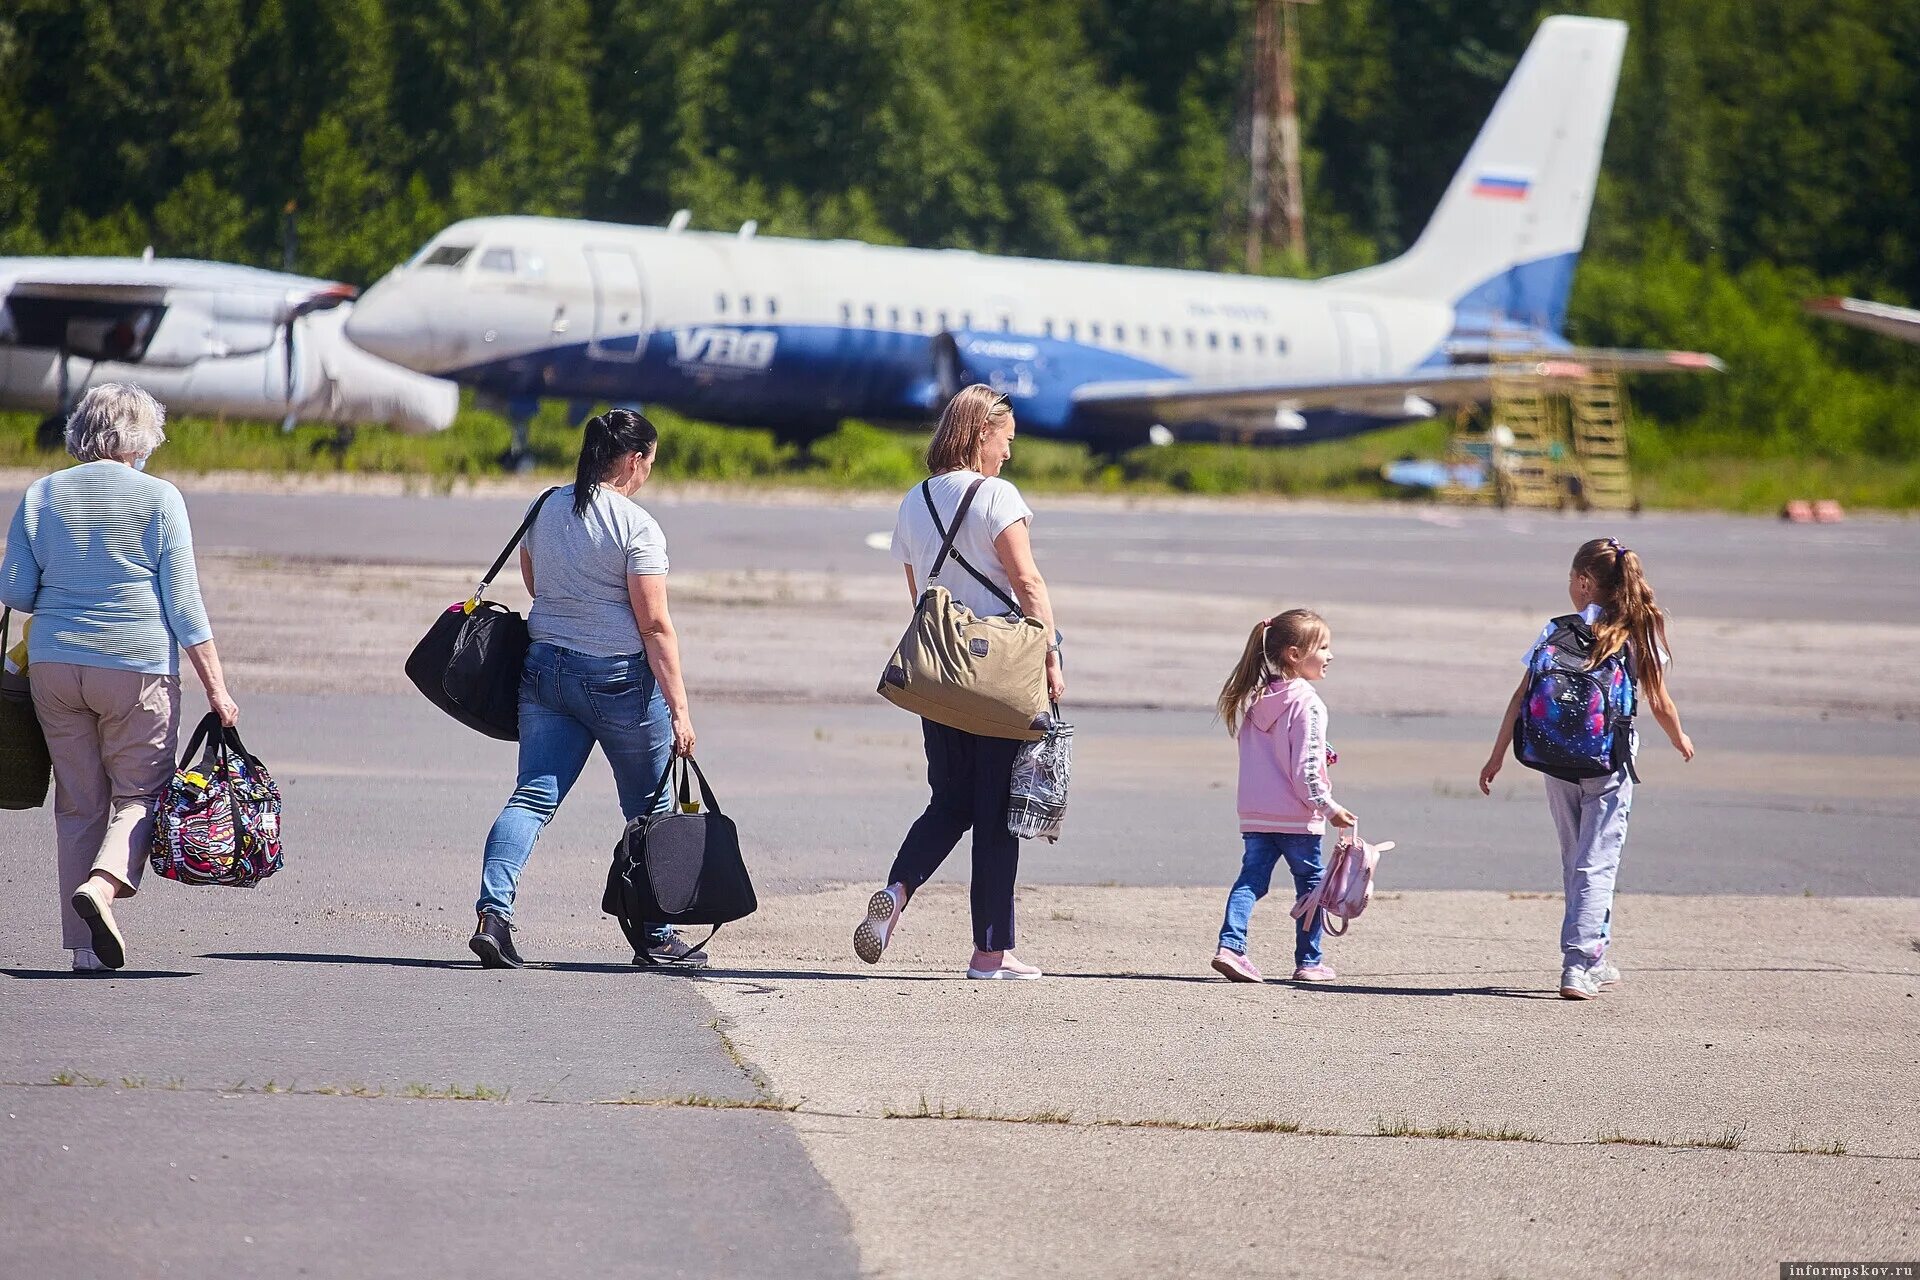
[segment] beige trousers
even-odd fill
[[[179,678],[52,662],[36,662],[29,668],[33,700],[52,760],[63,946],[70,949],[91,946],[91,931],[72,907],[69,898],[96,870],[112,876],[122,898],[135,894],[148,859],[155,800],[173,773],[179,714]]]

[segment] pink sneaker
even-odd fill
[[[1231,981],[1255,983],[1265,982],[1263,974],[1245,955],[1220,947],[1211,961],[1211,967]]]
[[[1292,976],[1295,982],[1324,983],[1335,981],[1337,977],[1335,970],[1323,963],[1296,968]]]

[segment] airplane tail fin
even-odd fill
[[[1515,326],[1558,334],[1562,331],[1575,263],[1583,243],[1627,34],[1621,21],[1554,15],[1542,23],[1417,242],[1400,258],[1338,278],[1340,286],[1426,298],[1456,306],[1458,331],[1463,337]]]

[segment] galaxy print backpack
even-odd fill
[[[1527,691],[1514,727],[1513,746],[1515,758],[1524,766],[1567,781],[1606,776],[1625,766],[1632,775],[1631,738],[1636,695],[1629,657],[1624,648],[1590,667],[1596,639],[1589,625],[1578,614],[1553,618],[1547,636],[1536,648],[1530,661]]]
[[[150,855],[151,869],[160,876],[188,884],[250,888],[281,868],[281,793],[261,760],[247,751],[235,728],[223,727],[211,713],[201,721],[156,806]],[[194,759],[205,741],[206,752],[196,763]]]

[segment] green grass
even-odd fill
[[[1190,444],[1138,448],[1115,460],[1079,444],[1021,436],[1006,474],[1031,492],[1234,495],[1256,494],[1339,499],[1425,501],[1425,495],[1388,485],[1379,475],[1383,464],[1403,457],[1438,458],[1446,449],[1450,424],[1433,420],[1341,440],[1297,446]],[[314,475],[398,475],[435,490],[499,474],[498,458],[509,445],[510,429],[501,416],[468,406],[445,433],[415,438],[379,428],[357,431],[343,442],[331,427],[307,426],[283,433],[276,424],[183,418],[170,423],[170,441],[154,460],[155,473],[177,475],[227,471]],[[1635,459],[1638,490],[1647,508],[1773,513],[1791,498],[1835,498],[1848,508],[1920,511],[1920,460],[1747,455],[1734,441],[1716,440],[1691,447],[1656,428],[1647,428]],[[721,427],[660,410],[650,412],[663,433],[656,474],[660,481],[792,486],[900,492],[923,475],[924,431],[892,431],[853,421],[805,446],[782,442],[769,431]],[[536,473],[552,478],[571,474],[580,434],[562,404],[554,401],[535,419],[530,437]],[[0,466],[48,469],[64,456],[34,448],[35,414],[0,412]]]

